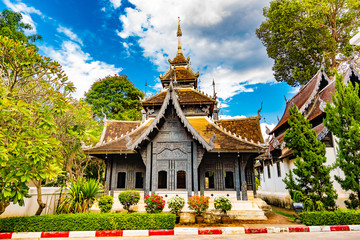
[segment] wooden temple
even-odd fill
[[[192,70],[190,66],[190,60],[183,55],[180,38],[182,34],[179,21],[177,34],[178,38],[178,50],[174,59],[169,59],[169,68],[160,78],[163,88],[161,92],[151,97],[142,100],[143,111],[143,121],[127,121],[105,120],[100,142],[96,146],[84,149],[89,155],[104,159],[106,163],[106,188],[111,192],[132,189],[143,191],[145,196],[150,193],[186,191],[189,198],[193,195],[202,194],[206,191],[221,191],[236,192],[237,200],[247,200],[247,190],[255,191],[254,158],[265,152],[264,142],[260,128],[260,115],[254,117],[234,119],[219,120],[215,87],[213,96],[207,95],[197,89],[199,73]]]

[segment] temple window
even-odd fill
[[[186,172],[184,171],[178,171],[177,174],[177,188],[179,189],[184,188],[182,189],[186,188]]]
[[[124,172],[118,172],[117,187],[118,188],[125,188],[126,177],[126,173]]]
[[[267,165],[268,179],[272,178],[271,177],[270,169],[270,165]]]
[[[143,183],[144,173],[142,172],[136,172],[136,175],[135,188],[143,188]]]
[[[165,171],[159,171],[158,174],[158,188],[161,189],[166,189],[167,187],[167,172]]]
[[[233,189],[234,187],[233,172],[229,171],[228,171],[224,173],[225,181],[225,188],[229,188]]]
[[[280,162],[277,162],[277,169],[278,177],[281,177],[281,169]]]
[[[214,172],[210,171],[208,172],[206,172],[205,175],[205,188],[208,189],[215,188],[214,185]]]

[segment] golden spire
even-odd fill
[[[180,17],[178,17],[178,28],[177,32],[178,40],[178,49],[177,53],[180,54],[184,53],[182,52],[181,43],[180,37],[182,36],[182,33],[180,25]]]

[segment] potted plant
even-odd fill
[[[195,219],[196,223],[200,223],[204,222],[204,218],[201,214],[207,210],[209,206],[209,197],[206,197],[202,195],[198,196],[197,195],[188,199],[188,201],[189,209],[194,210],[195,210],[196,214]]]
[[[168,200],[168,207],[170,208],[170,212],[176,215],[176,223],[179,223],[180,221],[180,216],[179,214],[184,206],[185,205],[185,201],[183,197],[178,196],[174,196]]]
[[[139,201],[140,200],[140,196],[139,192],[132,190],[127,190],[121,193],[120,193],[118,197],[120,202],[123,206],[123,208],[130,212],[130,208],[132,205],[136,205]]]
[[[222,211],[220,212],[224,214],[221,217],[222,224],[223,223],[228,223],[230,222],[230,218],[226,213],[232,209],[232,204],[230,200],[224,196],[219,196],[214,199],[214,205],[215,209],[220,210]]]
[[[145,208],[148,214],[149,213],[158,213],[162,212],[163,209],[165,205],[165,200],[163,200],[163,197],[156,194],[151,194],[153,195],[148,195],[144,197],[144,202],[146,203]]]

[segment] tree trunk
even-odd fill
[[[41,214],[43,210],[46,206],[46,205],[42,200],[41,186],[41,182],[40,180],[38,181],[33,180],[33,182],[34,182],[37,189],[37,201],[39,206],[37,211],[36,211],[35,215],[41,215]]]
[[[10,201],[6,201],[4,202],[0,201],[0,214],[1,216],[2,212],[3,214],[6,208],[7,207],[10,205]]]

